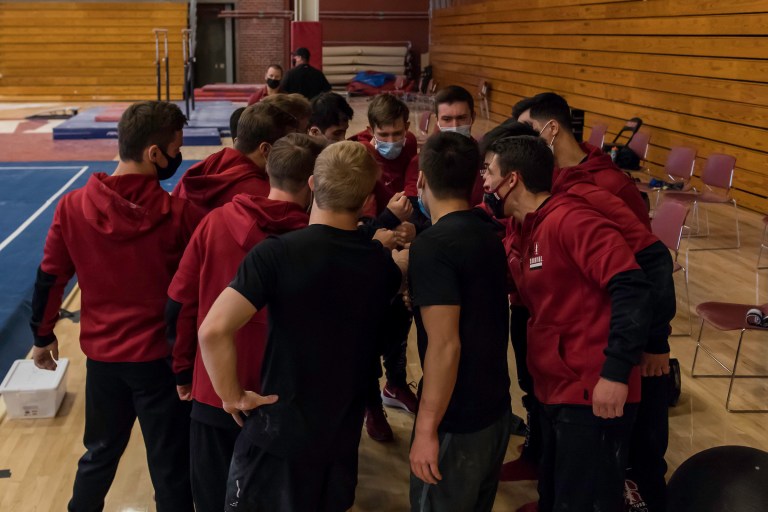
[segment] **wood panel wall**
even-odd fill
[[[649,165],[655,175],[663,177],[663,166],[670,148],[681,144],[699,149],[695,175],[700,175],[706,156],[717,151],[737,157],[733,194],[741,206],[768,213],[768,43],[768,0],[512,0],[475,2],[434,10],[431,25],[431,60],[436,80],[443,85],[455,83],[476,91],[481,78],[490,82],[492,119],[499,122],[509,116],[512,106],[520,99],[546,90],[564,95],[572,107],[586,110],[587,137],[593,124],[603,122],[609,124],[609,141],[629,117],[640,116],[651,135]]]
[[[185,3],[171,2],[43,2],[30,0],[21,2],[0,2],[0,101],[83,101],[156,99],[155,41],[152,29],[168,28],[171,99],[181,99],[183,92],[183,64],[180,31],[187,26],[187,7]],[[165,99],[165,67],[161,71],[163,78],[162,94]],[[161,40],[161,59],[165,51]]]

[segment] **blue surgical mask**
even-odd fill
[[[388,160],[393,160],[397,158],[401,153],[405,144],[405,137],[401,140],[393,142],[388,142],[380,141],[374,138],[375,143],[375,147],[379,154],[384,158]]]
[[[427,207],[423,201],[421,192],[419,190],[418,199],[418,205],[420,210],[425,217],[431,222],[431,215]]]
[[[455,132],[460,134],[468,138],[472,137],[471,136],[471,125],[460,125],[462,126],[448,127],[439,127],[441,132]]]

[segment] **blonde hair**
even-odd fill
[[[331,145],[322,151],[315,162],[314,177],[314,190],[316,203],[322,209],[340,212],[356,212],[361,209],[365,201],[372,191],[380,173],[378,165],[373,157],[361,143],[349,141],[343,141]]]

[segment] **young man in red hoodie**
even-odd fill
[[[168,292],[170,300],[166,311],[169,326],[174,326],[173,358],[179,396],[183,400],[192,400],[190,433],[191,449],[190,459],[194,501],[197,512],[220,511],[225,499],[227,477],[236,439],[241,429],[222,408],[221,399],[216,395],[197,348],[197,330],[217,297],[227,286],[247,252],[267,237],[306,227],[311,196],[307,181],[312,174],[315,160],[323,147],[306,134],[288,134],[274,144],[267,161],[271,189],[268,198],[239,194],[229,203],[207,215],[196,231],[183,256]],[[261,367],[267,335],[267,310],[260,310],[236,335],[238,358],[237,374],[243,388],[260,391]]]
[[[236,443],[230,469],[225,510],[346,511],[353,505],[357,476],[358,447],[365,403],[365,388],[376,360],[375,339],[388,305],[399,289],[406,261],[401,252],[391,255],[357,228],[358,216],[377,179],[378,169],[372,157],[360,144],[344,141],[328,146],[318,157],[308,186],[315,192],[308,228],[268,238],[248,252],[232,282],[215,301],[198,332],[203,362],[225,410],[244,426]],[[262,370],[261,394],[242,387],[236,375],[238,355],[235,334],[259,310],[268,310],[269,332]],[[248,414],[243,422],[242,410]]]
[[[208,212],[231,201],[234,196],[241,193],[266,197],[269,192],[269,181],[265,168],[268,155],[272,145],[280,138],[287,134],[298,130],[298,122],[294,116],[267,102],[260,102],[246,108],[240,116],[234,148],[225,148],[191,167],[179,181],[172,193],[173,196],[186,199]]]
[[[586,142],[578,143],[573,135],[570,108],[565,99],[552,92],[545,92],[520,101],[513,108],[512,117],[518,121],[528,124],[534,128],[546,142],[554,155],[555,169],[552,181],[556,183],[561,175],[574,170],[580,170],[590,173],[595,183],[623,200],[650,231],[650,221],[646,204],[633,181],[613,163],[609,155],[604,154],[601,149],[590,145]]]
[[[404,204],[407,200],[402,194],[407,167],[418,151],[416,137],[409,131],[409,110],[406,104],[391,94],[379,94],[368,104],[368,128],[349,139],[363,143],[376,160],[381,170],[381,175],[374,190],[375,215],[383,213],[391,198],[400,196],[399,200]],[[418,400],[407,384],[406,369],[406,359],[407,339],[412,320],[412,315],[399,296],[391,305],[386,330],[381,336],[380,349],[383,360],[387,382],[379,395],[378,386],[369,390],[365,424],[367,432],[372,439],[383,442],[391,441],[394,436],[383,409],[383,404],[413,413],[417,412]],[[412,230],[409,239],[416,233]],[[367,211],[372,217],[374,212]]]
[[[101,510],[137,417],[141,424],[158,511],[193,511],[189,474],[189,408],[177,398],[173,376],[166,359],[171,355],[164,334],[166,326],[163,315],[167,287],[202,212],[184,200],[168,196],[157,181],[171,177],[181,162],[182,129],[187,120],[178,107],[170,102],[138,102],[126,109],[118,125],[119,163],[113,175],[94,173],[84,188],[66,194],[58,204],[45,244],[44,255],[36,279],[31,324],[34,335],[33,357],[38,368],[55,369],[59,345],[53,330],[59,315],[64,287],[76,272],[80,288],[82,307],[80,345],[87,358],[84,444],[88,452],[79,461],[69,510]]]
[[[622,510],[625,471],[630,434],[640,398],[639,362],[648,337],[650,286],[617,225],[609,221],[578,196],[566,192],[551,196],[553,159],[547,144],[537,137],[523,136],[502,139],[493,144],[486,155],[485,186],[499,198],[498,215],[515,217],[510,241],[507,245],[509,267],[522,302],[530,312],[527,337],[527,361],[540,405],[543,454],[539,466],[539,510]]]

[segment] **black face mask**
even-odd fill
[[[158,180],[162,181],[171,178],[176,172],[182,162],[182,153],[178,152],[176,156],[172,158],[164,151],[161,148],[161,152],[168,162],[167,166],[163,167],[159,166],[156,162],[154,164],[156,168]]]
[[[269,88],[272,89],[276,89],[280,86],[281,80],[277,79],[266,79],[266,83]]]
[[[485,192],[483,196],[483,202],[488,206],[492,213],[495,218],[500,219],[505,218],[504,209],[504,201],[495,193],[489,193]]]

